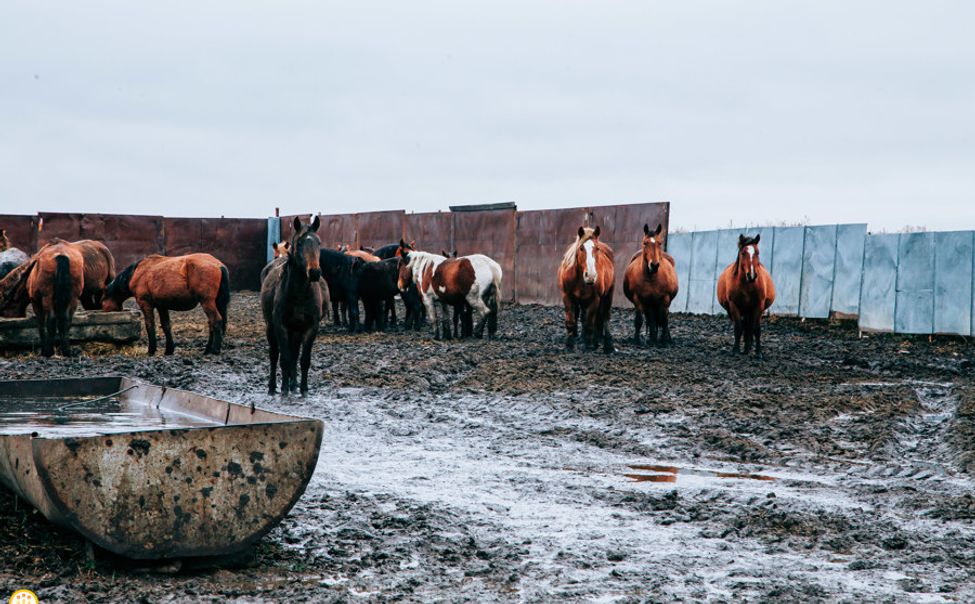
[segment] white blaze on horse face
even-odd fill
[[[586,241],[583,245],[586,255],[586,269],[584,273],[584,278],[585,282],[590,284],[595,282],[597,277],[596,269],[596,265],[594,257],[594,241],[590,239]]]
[[[745,248],[749,256],[749,262],[748,273],[751,278],[754,278],[756,273],[755,266],[755,257],[756,251],[754,245],[750,245]]]
[[[655,244],[656,242],[655,238],[653,237],[651,237],[650,240],[650,242]]]

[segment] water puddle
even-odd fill
[[[627,465],[629,469],[638,471],[642,473],[624,473],[624,477],[628,478],[635,482],[676,483],[680,475],[722,479],[741,479],[763,481],[774,481],[778,478],[766,475],[747,473],[724,472],[691,468],[682,468],[674,466],[658,465]]]

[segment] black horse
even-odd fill
[[[368,330],[375,328],[380,331],[384,331],[387,323],[387,310],[384,304],[388,305],[393,298],[398,292],[397,284],[398,274],[398,260],[394,257],[379,262],[363,263],[357,267],[358,287],[359,297],[362,301],[365,312],[364,328]]]
[[[359,327],[359,312],[358,273],[361,265],[367,264],[360,259],[337,251],[321,248],[319,258],[320,266],[324,277],[327,283],[332,304],[334,321],[336,325],[347,323],[350,332],[355,333]],[[347,321],[341,321],[340,313],[347,316]]]
[[[303,226],[298,216],[294,220],[290,251],[285,261],[272,263],[263,277],[261,292],[261,301],[270,353],[270,373],[267,391],[272,395],[276,390],[276,367],[280,358],[282,377],[282,393],[293,392],[297,386],[297,368],[299,349],[301,373],[300,390],[303,395],[308,392],[308,371],[310,366],[312,346],[316,337],[321,316],[322,294],[318,282],[321,277],[319,254],[321,243],[316,233],[320,225],[317,215],[309,226]]]

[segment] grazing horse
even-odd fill
[[[451,259],[435,254],[410,250],[401,240],[398,287],[403,292],[411,283],[415,283],[433,324],[434,338],[450,339],[451,334],[446,312],[447,306],[465,302],[478,312],[479,319],[473,335],[481,338],[486,324],[488,329],[488,338],[496,336],[498,308],[501,291],[502,270],[498,263],[484,255],[477,254]]]
[[[720,304],[727,312],[734,325],[734,345],[732,351],[734,355],[739,353],[742,334],[744,331],[745,343],[744,353],[748,354],[754,337],[756,357],[763,358],[761,347],[761,316],[773,304],[775,297],[775,288],[772,278],[760,261],[759,248],[760,235],[750,238],[740,234],[738,245],[738,258],[721,273],[717,285],[717,297]]]
[[[74,356],[69,344],[69,332],[72,320],[84,287],[84,262],[82,253],[76,245],[66,242],[58,242],[47,245],[35,255],[27,280],[27,292],[36,317],[40,338],[42,356],[53,356],[55,339],[63,356]]]
[[[586,349],[593,349],[597,338],[602,338],[604,352],[608,354],[614,351],[609,325],[613,294],[615,273],[614,252],[608,245],[599,241],[600,227],[590,228],[580,227],[575,241],[567,248],[558,271],[558,281],[565,309],[566,349],[573,350],[577,334],[577,326],[580,309],[585,313],[583,332]]]
[[[0,317],[8,318],[25,317],[27,308],[31,302],[27,290],[27,279],[35,264],[35,260],[29,258],[12,270],[0,280]]]
[[[308,372],[311,360],[311,349],[318,331],[318,325],[321,318],[322,292],[317,282],[321,279],[320,256],[321,241],[316,233],[321,224],[317,215],[309,226],[303,226],[297,216],[294,220],[290,251],[283,262],[275,261],[262,280],[261,293],[261,302],[269,348],[270,367],[267,393],[274,394],[276,390],[276,370],[279,359],[281,368],[281,394],[292,392],[298,387],[297,372],[300,351],[300,365],[301,369],[300,392],[304,395],[308,390]]]
[[[657,344],[658,327],[662,330],[660,342],[663,346],[672,344],[668,316],[671,302],[678,292],[678,281],[674,259],[663,251],[662,225],[659,224],[653,233],[645,223],[642,250],[633,256],[624,274],[623,289],[625,296],[634,304],[634,344],[641,345],[641,328],[645,317],[649,332],[649,344]]]
[[[211,255],[203,253],[171,257],[157,255],[150,255],[130,265],[119,273],[107,288],[101,307],[106,311],[120,310],[125,299],[134,297],[143,314],[148,340],[148,355],[155,355],[157,348],[157,337],[153,312],[157,310],[166,341],[164,354],[171,355],[175,352],[169,311],[188,311],[200,304],[208,320],[209,335],[204,354],[220,354],[226,329],[230,291],[229,273],[225,265]]]

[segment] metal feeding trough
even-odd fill
[[[94,544],[116,554],[137,559],[200,557],[233,554],[258,541],[288,513],[305,489],[316,466],[324,426],[321,421],[264,411],[184,391],[145,384],[125,377],[52,380],[0,381],[0,481],[42,512],[50,521],[80,533]]]

